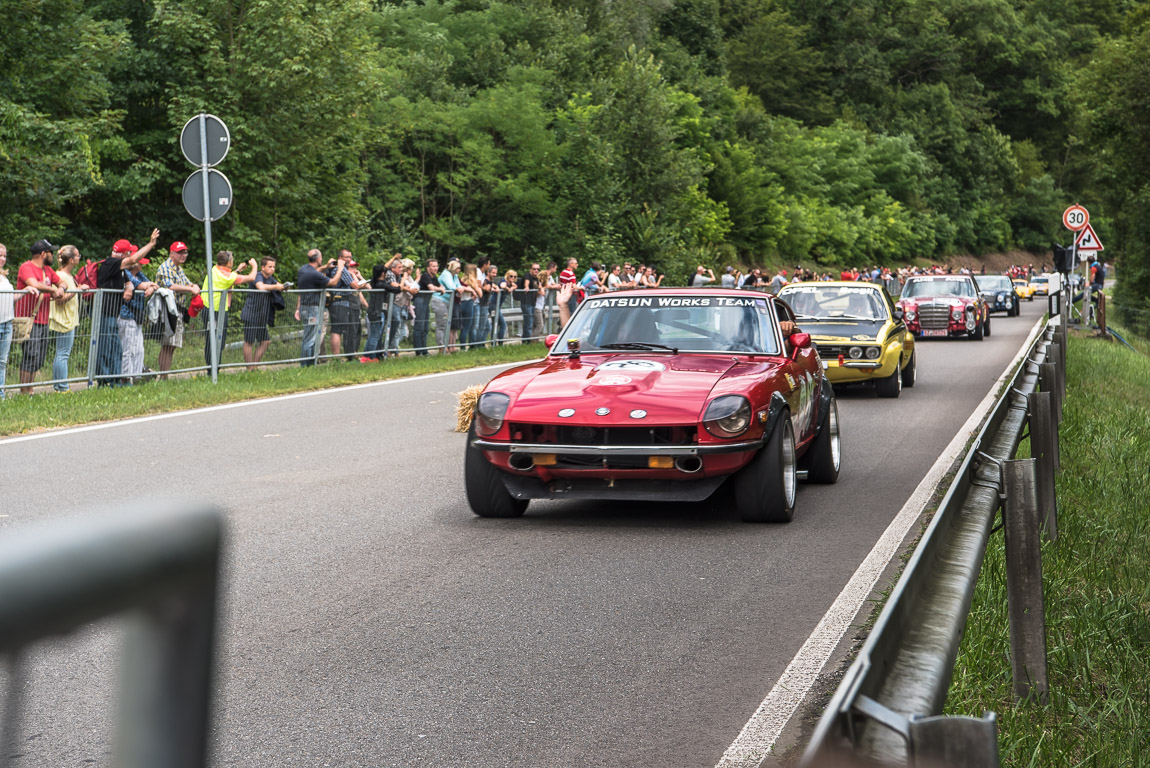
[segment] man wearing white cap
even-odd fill
[[[187,245],[181,241],[176,241],[170,247],[169,256],[160,266],[157,273],[157,283],[162,287],[167,288],[178,294],[182,293],[194,296],[200,294],[200,287],[188,278],[182,267],[187,260],[188,252]],[[184,319],[181,315],[177,320],[175,329],[170,330],[166,324],[161,324],[161,347],[158,359],[158,370],[162,372],[170,371],[175,350],[182,347],[185,326]],[[167,378],[166,374],[159,378]]]

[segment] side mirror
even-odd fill
[[[805,349],[811,347],[811,337],[808,333],[798,332],[792,334],[789,339],[792,349],[796,351],[801,349]]]
[[[545,344],[549,349],[554,346],[559,337],[559,334],[550,334],[545,337]]]
[[[896,309],[894,313],[894,317],[896,321],[903,321],[905,314],[902,309]]]

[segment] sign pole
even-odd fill
[[[206,253],[208,296],[208,304],[207,308],[210,352],[210,370],[213,385],[218,379],[219,354],[216,317],[214,306],[214,289],[210,205],[208,175],[207,131],[205,113],[201,112],[198,117],[200,133],[201,157],[200,172],[202,176]]]

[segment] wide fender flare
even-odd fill
[[[776,391],[771,394],[770,402],[768,406],[768,414],[764,429],[763,436],[764,445],[768,439],[769,440],[779,420],[784,413],[789,413],[789,406],[784,396],[780,392]]]
[[[824,415],[829,411],[834,396],[833,387],[830,381],[824,376],[821,381],[819,396],[819,405],[815,436],[817,437],[821,431],[824,421]]]

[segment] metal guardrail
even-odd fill
[[[1047,536],[1056,536],[1053,484],[1057,460],[1057,430],[1065,388],[1064,368],[1066,343],[1065,296],[1051,296],[1052,318],[1034,341],[969,448],[951,484],[865,642],[824,711],[801,761],[802,766],[878,761],[888,765],[972,766],[998,765],[995,718],[991,712],[980,718],[941,715],[975,586],[997,510],[1005,504],[1004,517],[1020,499],[1006,497],[1016,462],[1011,461],[1029,425],[1033,458],[1022,469],[1031,474],[1030,498],[1037,494],[1037,519],[1044,517]],[[1034,599],[1024,607],[1010,606],[1016,694],[1045,696],[1045,648],[1041,625],[1041,577],[1037,583],[1038,629],[1028,628],[1038,637],[1016,637],[1016,619],[1034,610]],[[1041,665],[1024,653],[1041,642]],[[1013,576],[1008,568],[1008,592],[1026,577]],[[1012,525],[1006,527],[1010,547]]]
[[[126,631],[120,701],[116,765],[125,768],[191,768],[204,765],[206,757],[221,518],[214,509],[188,509],[160,514],[135,514],[91,519],[10,537],[0,545],[0,655],[9,657],[10,685],[0,724],[0,766],[6,766],[18,750],[20,725],[21,651],[36,641],[72,632],[97,619],[124,612],[130,618]]]

